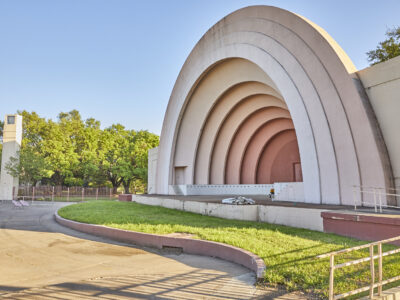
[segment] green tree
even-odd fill
[[[80,137],[77,150],[79,155],[79,167],[77,176],[79,176],[82,178],[84,186],[88,186],[92,184],[97,186],[100,185],[105,185],[107,179],[101,171],[101,163],[104,158],[104,149],[101,137],[102,137],[102,131],[100,128],[100,122],[92,118],[90,118],[85,121],[84,128]]]
[[[107,149],[103,165],[105,168],[107,176],[114,188],[114,193],[116,193],[118,187],[122,184],[126,193],[130,193],[130,186],[133,185],[135,193],[140,181],[143,188],[147,183],[147,165],[148,149],[158,146],[159,140],[158,136],[147,131],[141,131],[137,132],[133,130],[126,130],[121,124],[116,124],[105,130],[105,141]]]
[[[57,123],[50,120],[48,123],[48,134],[49,138],[46,138],[43,142],[43,153],[45,156],[54,173],[50,181],[50,183],[58,185],[78,185],[82,183],[79,179],[74,177],[74,172],[79,164],[78,156],[75,151],[75,141],[73,138],[73,133],[70,132],[69,125]]]
[[[159,141],[158,136],[146,131],[127,130],[124,126],[117,124],[103,130],[100,127],[100,122],[92,118],[84,121],[77,109],[69,112],[61,112],[56,121],[44,119],[34,112],[21,111],[17,112],[23,116],[23,138],[20,153],[20,159],[13,158],[8,171],[15,176],[19,176],[22,182],[35,184],[39,181],[45,184],[62,185],[78,185],[87,186],[112,185],[115,194],[122,183],[127,193],[132,185],[135,191],[144,189],[147,181],[147,149],[157,146]]]
[[[158,146],[159,140],[158,136],[148,132],[149,131],[142,131],[136,132],[132,130],[127,132],[125,139],[126,143],[125,147],[121,149],[121,157],[118,166],[119,166],[118,170],[125,193],[130,193],[130,186],[134,186],[134,192],[136,193],[139,186],[142,188],[139,190],[144,190],[147,183],[147,167],[148,149]]]
[[[0,137],[4,136],[3,135],[4,121],[1,121],[0,119]]]
[[[386,33],[387,39],[379,43],[376,49],[367,52],[368,60],[373,66],[378,63],[383,62],[400,55],[400,26],[392,29],[388,29]]]
[[[44,178],[52,177],[51,176],[53,172],[50,169],[44,158],[39,154],[34,151],[31,147],[26,147],[21,149],[18,153],[17,157],[10,157],[10,161],[6,165],[5,167],[8,173],[14,177],[18,177],[22,183],[35,185]]]
[[[103,173],[111,183],[113,187],[113,194],[117,193],[117,188],[121,185],[123,180],[123,176],[127,167],[125,162],[124,151],[129,146],[128,137],[128,131],[125,130],[125,127],[119,124],[115,124],[110,127],[105,129],[102,133],[101,140],[104,157],[101,163],[101,167],[103,171]]]
[[[148,172],[148,150],[158,146],[159,144],[159,136],[144,130],[138,132],[135,136],[133,144],[133,150],[131,153],[131,164],[133,167],[133,175],[131,179],[133,182],[134,192],[137,192],[138,183],[142,183],[140,190],[145,191],[147,186]]]

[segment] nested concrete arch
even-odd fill
[[[296,86],[287,72],[283,69],[281,64],[272,57],[266,52],[259,48],[248,44],[236,44],[234,45],[226,45],[222,49],[216,50],[210,54],[205,56],[205,59],[210,58],[211,60],[226,61],[226,56],[233,58],[243,58],[251,65],[256,66],[266,74],[268,73],[282,95],[290,111],[296,128],[302,164],[306,166],[303,170],[304,185],[305,195],[310,202],[316,203],[320,203],[321,199],[321,194],[320,175],[312,127],[301,96]],[[171,145],[174,148],[172,152],[176,154],[175,148],[181,147],[184,143],[179,144],[180,137],[183,135],[197,137],[199,133],[188,135],[185,129],[190,126],[182,126],[182,121],[179,117],[179,127],[175,133],[177,135],[175,144]],[[185,175],[190,173],[193,165],[187,162],[186,165],[175,161],[175,166],[185,166],[186,171]],[[169,169],[171,173],[169,178],[173,179],[174,166]],[[183,119],[187,114],[187,106],[184,114],[182,111]],[[239,72],[236,76],[240,74],[246,76],[245,72]],[[166,118],[169,114],[168,110],[173,106],[168,106]],[[191,183],[190,178],[186,177],[187,183]],[[326,197],[332,197],[331,193],[326,195]],[[196,109],[195,118],[199,115]],[[207,66],[203,71],[210,70]],[[187,151],[186,146],[181,151]],[[159,148],[163,148],[162,141]],[[224,75],[230,77],[227,75],[233,73],[227,73]],[[207,99],[218,99],[213,97]],[[163,171],[161,167],[158,171]],[[193,102],[189,101],[188,105]],[[194,80],[194,84],[198,80]],[[330,182],[334,182],[333,178]],[[215,63],[210,64],[215,66]],[[158,156],[161,160],[161,155]]]
[[[224,119],[219,126],[212,143],[208,147],[210,151],[209,161],[207,165],[209,172],[209,183],[214,184],[225,184],[225,171],[227,160],[226,158],[231,144],[237,133],[238,129],[245,119],[256,111],[268,107],[275,107],[283,109],[286,109],[286,105],[279,100],[272,96],[257,94],[259,95],[252,95],[245,98],[237,104],[234,108],[229,111]],[[248,134],[252,134],[252,132],[248,132]]]
[[[290,114],[288,110],[272,106],[268,106],[268,107],[260,109],[251,114],[241,123],[230,144],[226,158],[225,169],[225,184],[240,184],[241,164],[249,140],[260,127],[272,120],[279,118],[290,118]]]
[[[305,201],[317,203],[351,204],[351,186],[359,184],[389,187],[391,176],[386,152],[371,119],[370,113],[364,104],[351,74],[355,69],[350,60],[335,42],[321,28],[297,15],[275,7],[260,6],[241,9],[224,18],[207,32],[192,51],[181,70],[171,95],[164,121],[159,150],[156,185],[156,193],[168,193],[168,185],[174,184],[174,167],[181,167],[185,169],[185,183],[192,184],[197,150],[202,147],[202,143],[197,144],[201,136],[202,123],[223,92],[233,86],[246,81],[256,81],[261,82],[275,90],[284,100],[291,115],[296,133],[303,173]],[[232,68],[228,71],[230,63],[242,64],[242,68]],[[205,83],[214,77],[217,86]]]
[[[347,115],[336,87],[325,67],[310,47],[295,33],[284,26],[273,21],[258,18],[257,20],[241,19],[234,23],[227,22],[224,26],[226,33],[224,37],[226,44],[239,43],[252,44],[256,43],[281,62],[294,81],[302,97],[312,125],[321,174],[329,174],[329,176],[321,176],[321,193],[327,195],[336,195],[351,194],[352,186],[361,184],[359,168],[360,169],[355,146]],[[326,203],[336,203],[341,200],[332,198],[322,200]],[[242,31],[233,31],[239,24]],[[337,174],[333,174],[333,170],[337,170]]]
[[[174,157],[172,162],[174,166],[181,166],[185,167],[185,179],[187,184],[192,184],[194,171],[193,167],[197,150],[197,143],[192,141],[197,141],[203,128],[203,123],[212,109],[215,105],[217,100],[227,93],[230,89],[239,84],[244,85],[246,81],[263,83],[264,86],[263,91],[268,94],[273,94],[276,99],[280,97],[274,88],[266,90],[266,88],[274,85],[273,81],[260,68],[253,64],[250,65],[246,60],[240,59],[232,59],[223,61],[213,67],[211,71],[201,79],[193,92],[191,96],[191,100],[186,103],[185,111],[182,116],[177,132]],[[246,96],[246,89],[240,90],[238,95]],[[241,71],[246,68],[246,73]],[[235,104],[233,99],[230,103]]]
[[[250,138],[245,151],[242,159],[240,163],[241,167],[241,174],[240,183],[245,184],[257,183],[257,171],[261,155],[266,147],[273,138],[281,133],[281,132],[289,130],[294,130],[294,126],[292,120],[284,118],[279,118],[271,121],[265,124],[256,131]]]
[[[231,87],[221,95],[214,105],[207,114],[207,116],[203,121],[200,136],[197,142],[197,149],[195,154],[194,169],[194,177],[193,182],[196,184],[209,184],[209,172],[212,154],[217,137],[223,123],[232,113],[236,109],[242,106],[241,102],[252,100],[253,105],[257,108],[261,106],[273,106],[286,108],[286,104],[278,93],[272,87],[268,86],[264,83],[254,82],[244,82]]]
[[[258,159],[257,167],[256,182],[261,183],[280,182],[295,181],[298,180],[294,177],[288,180],[289,177],[294,175],[293,169],[294,167],[293,162],[300,162],[295,131],[289,129],[281,131],[270,139],[262,151]]]

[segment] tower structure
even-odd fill
[[[0,186],[0,200],[13,200],[13,191],[18,189],[19,182],[19,178],[15,177],[7,173],[6,166],[9,161],[10,161],[10,157],[16,157],[20,148],[22,139],[22,116],[14,114],[16,115],[6,115],[5,118],[3,134],[3,138],[2,159],[1,163]]]

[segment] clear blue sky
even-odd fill
[[[93,117],[101,121],[103,128],[117,122],[131,129],[146,129],[159,134],[170,94],[179,71],[190,51],[205,32],[214,24],[230,12],[246,6],[260,4],[277,6],[305,16],[325,29],[346,51],[359,70],[368,66],[365,53],[373,48],[383,39],[386,28],[400,25],[400,0],[373,1],[349,0],[343,1],[279,0],[262,1],[250,0],[163,0],[155,1],[115,0],[0,0],[0,117],[23,109],[36,112],[45,117],[55,119],[59,112],[78,109],[84,118]]]

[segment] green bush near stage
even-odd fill
[[[229,220],[155,206],[151,206],[129,202],[103,201],[95,201],[67,206],[60,209],[59,214],[64,218],[80,222],[103,225],[115,228],[155,234],[184,233],[190,233],[194,238],[224,243],[248,250],[262,258],[267,266],[265,281],[259,284],[278,285],[283,285],[289,290],[300,290],[314,295],[318,298],[326,298],[328,294],[329,270],[329,259],[316,259],[317,255],[337,250],[367,243],[368,242],[315,231],[265,223],[248,221]],[[335,294],[349,291],[362,286],[367,286],[370,282],[369,261],[362,264],[341,269],[335,271]],[[400,275],[400,255],[384,256],[384,279]],[[335,264],[351,260],[369,256],[369,250],[366,249],[335,257]],[[391,245],[385,245],[382,251],[387,251],[396,247]]]

